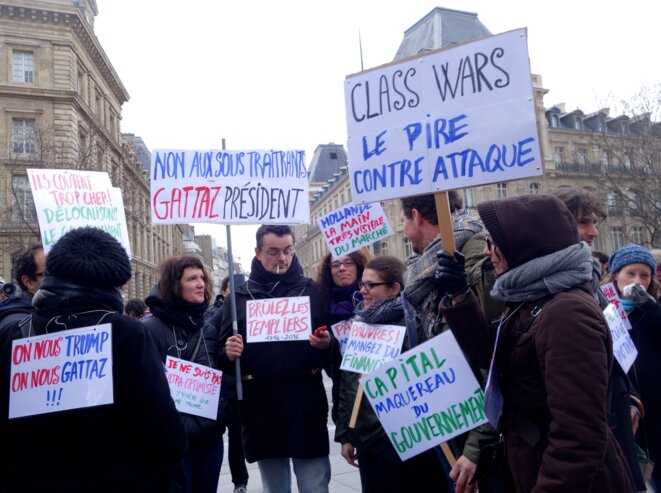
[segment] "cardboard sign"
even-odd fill
[[[310,306],[310,300],[309,296],[248,300],[246,304],[247,315],[246,338],[246,343],[294,341],[307,341],[312,332]]]
[[[604,314],[612,335],[613,345],[613,353],[615,357],[626,374],[633,364],[638,353],[633,341],[630,336],[627,328],[618,310],[613,304],[609,304],[604,310]]]
[[[308,181],[304,150],[275,151],[173,150],[156,150],[152,153],[151,170],[151,188],[152,220],[153,224],[177,224],[193,222],[204,222],[228,224],[294,224],[309,223]]]
[[[402,460],[410,458],[487,422],[484,412],[484,395],[461,351],[451,331],[447,331],[404,353],[398,359],[383,363],[379,369],[359,380],[361,385],[383,427]]]
[[[222,380],[222,371],[170,356],[166,357],[166,374],[172,398],[178,411],[211,419],[216,421]]]
[[[113,403],[113,378],[112,337],[111,324],[100,325],[62,331],[13,341],[12,348],[9,406],[9,419],[14,418],[95,406]]]
[[[354,321],[351,326],[351,330],[343,356],[340,368],[344,370],[364,374],[370,373],[380,367],[383,363],[399,356],[406,331],[406,326],[371,324]]]
[[[349,176],[354,203],[365,203],[537,176],[543,173],[525,29],[520,29],[349,76],[344,84],[348,135],[348,154]]]
[[[622,306],[621,301],[616,289],[615,285],[611,282],[600,286],[602,292],[610,304],[614,305],[618,312],[627,330],[631,330],[632,326],[623,307]]]
[[[38,219],[44,251],[47,254],[58,239],[72,229],[85,226],[92,226],[108,232],[122,244],[130,258],[131,252],[121,189],[113,188],[108,173],[78,170],[44,169],[28,169],[27,171]]]
[[[393,231],[379,202],[369,204],[347,205],[319,218],[318,224],[333,258],[337,258],[358,250],[393,234]]]
[[[344,354],[347,343],[351,329],[352,319],[348,319],[350,320],[341,321],[331,326],[332,333],[338,341],[340,345],[340,350],[341,354]]]

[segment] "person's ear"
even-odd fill
[[[421,224],[423,220],[423,216],[422,215],[417,209],[413,208],[411,211],[412,218],[415,224],[419,225]]]
[[[399,296],[399,295],[401,292],[401,284],[397,282],[394,282],[391,287],[391,288],[393,291],[393,296]]]

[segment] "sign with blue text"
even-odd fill
[[[226,224],[296,224],[309,223],[308,181],[304,150],[235,151],[215,150],[156,150],[152,153],[151,166],[151,200],[152,220],[153,224],[177,224],[195,222],[202,222]]]
[[[358,250],[393,234],[393,231],[379,201],[368,204],[349,204],[318,218],[318,224],[333,258],[337,258]]]
[[[359,380],[378,418],[401,459],[406,460],[488,421],[484,413],[484,394],[463,355],[451,331],[447,331],[406,352],[396,359],[382,363],[378,369]]]
[[[15,418],[109,404],[114,402],[113,385],[112,332],[110,323],[69,330],[15,340],[12,344],[9,408],[8,418]]]
[[[349,76],[344,84],[348,136],[349,176],[354,203],[365,203],[537,176],[543,173],[527,45],[527,30],[519,29]]]

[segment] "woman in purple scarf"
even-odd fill
[[[331,333],[337,338],[337,334],[333,333],[332,325],[351,318],[354,314],[354,308],[362,299],[358,285],[362,276],[367,260],[362,252],[353,252],[347,255],[333,259],[329,253],[324,258],[318,272],[317,281],[323,298],[328,304],[328,308]],[[333,380],[332,393],[333,402],[331,414],[334,422],[336,422],[337,414],[337,405],[339,393],[339,386],[341,355],[338,351],[333,361],[332,376]]]

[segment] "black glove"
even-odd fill
[[[448,297],[452,297],[467,293],[469,289],[465,267],[465,259],[464,255],[457,251],[452,254],[440,249],[437,254],[438,266],[435,273],[435,277],[438,283],[446,292]]]
[[[649,294],[643,286],[639,284],[634,284],[631,289],[631,298],[636,304],[640,305],[651,302],[656,302],[653,296]]]

